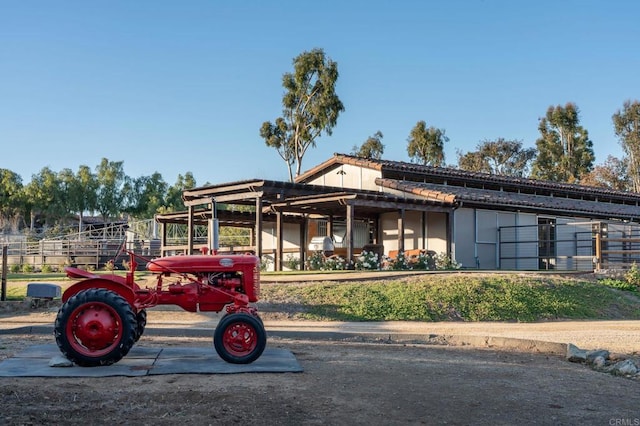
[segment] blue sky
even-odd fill
[[[158,172],[172,185],[179,174],[193,173],[199,185],[255,178],[288,180],[285,162],[258,136],[261,123],[281,116],[282,74],[292,70],[292,59],[303,51],[321,47],[339,66],[337,92],[346,108],[331,136],[323,136],[305,156],[302,169],[306,170],[338,153],[347,153],[379,130],[384,134],[385,159],[409,161],[406,150],[408,132],[420,120],[445,131],[450,140],[445,147],[446,163],[456,163],[456,151],[473,151],[479,142],[500,137],[521,140],[526,148],[535,146],[538,121],[550,106],[575,102],[581,111],[581,123],[589,132],[599,164],[609,155],[623,156],[610,119],[626,100],[640,99],[640,1],[520,1],[506,0],[374,1],[160,1],[0,1],[0,167],[19,173],[25,184],[44,167],[77,171],[80,164],[95,168],[102,158],[124,162],[125,173],[135,178]]]

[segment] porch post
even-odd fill
[[[188,205],[188,241],[187,254],[193,254],[194,241],[194,209],[193,205]]]
[[[332,241],[333,239],[333,215],[329,215],[329,218],[327,222],[327,236],[331,237]]]
[[[256,256],[262,259],[262,206],[262,197],[256,197],[255,206],[256,211],[255,214],[255,252]]]
[[[283,261],[283,215],[281,211],[277,211],[276,216],[276,240],[275,267],[275,271],[282,271]]]
[[[403,208],[398,211],[398,251],[403,253],[405,249],[404,244],[405,239],[404,236],[405,231],[404,226],[404,221],[405,209]]]
[[[167,224],[166,222],[161,224],[161,255],[162,257],[166,255],[167,239]]]
[[[354,243],[353,233],[354,225],[353,227],[354,217],[354,206],[351,204],[347,204],[346,225],[347,250],[346,251],[346,264],[348,268],[353,267],[351,263],[353,258],[353,241]]]
[[[447,253],[452,260],[454,260],[455,256],[453,252],[455,245],[453,242],[454,234],[454,229],[453,222],[454,224],[453,215],[453,210],[450,210],[446,215],[446,249]]]
[[[306,233],[308,220],[305,214],[300,225],[300,237],[299,235],[300,245],[299,255],[300,261],[300,269],[301,271],[305,269],[305,262],[307,242],[306,237]]]

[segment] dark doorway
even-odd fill
[[[538,217],[538,247],[539,269],[544,270],[548,270],[555,269],[556,245],[556,219],[552,218],[546,218]]]

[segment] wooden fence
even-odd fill
[[[28,268],[34,270],[41,270],[46,267],[55,270],[60,270],[65,266],[74,266],[98,270],[103,268],[111,260],[115,260],[115,268],[124,269],[121,262],[128,259],[120,251],[122,247],[122,240],[42,240],[38,242],[22,242],[6,244],[7,256],[4,262],[10,270],[18,268],[23,271]],[[160,253],[160,246],[158,241],[135,241],[125,243],[125,248],[145,257],[158,257]]]

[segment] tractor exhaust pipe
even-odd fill
[[[211,198],[212,213],[211,230],[210,234],[211,238],[210,245],[210,250],[213,255],[217,254],[219,247],[219,222],[217,216],[217,204],[214,197]]]

